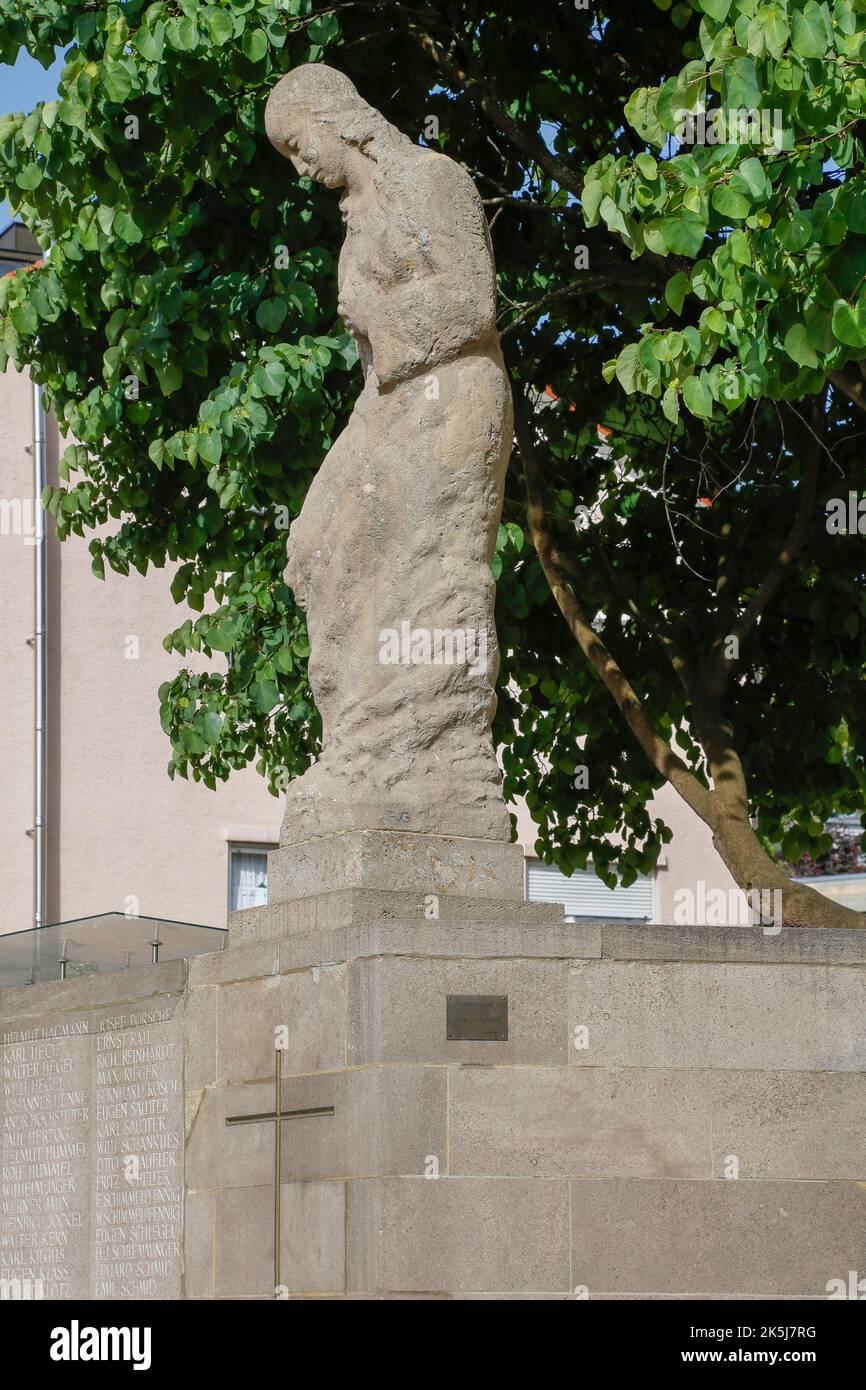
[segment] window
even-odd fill
[[[610,891],[591,870],[578,870],[570,877],[566,877],[556,867],[547,865],[536,859],[527,859],[526,896],[529,901],[561,903],[565,905],[565,920],[597,919],[650,921],[653,917],[653,879],[642,875],[628,888],[619,887]]]
[[[268,904],[268,846],[232,844],[229,850],[229,910],[234,911]]]

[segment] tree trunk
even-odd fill
[[[746,778],[733,742],[733,729],[722,712],[727,675],[723,664],[704,670],[696,688],[686,677],[685,683],[696,717],[696,727],[713,783],[709,792],[649,720],[634,689],[584,614],[570,585],[566,561],[557,548],[547,524],[542,483],[531,425],[516,400],[515,426],[527,491],[527,522],[531,538],[553,596],[575,640],[613,698],[631,732],[654,767],[712,831],[713,845],[740,889],[746,893],[780,890],[782,927],[866,927],[866,916],[824,896],[804,883],[795,883],[763,848],[750,822]],[[798,513],[782,552],[741,622],[745,633],[783,581],[798,546],[803,524],[814,498],[814,472],[817,462],[817,448]]]
[[[840,904],[805,884],[794,882],[766,851],[752,827],[749,815],[748,790],[742,763],[734,745],[732,726],[719,710],[716,697],[704,689],[694,702],[697,731],[706,756],[712,783],[709,814],[704,817],[712,832],[714,847],[739,887],[746,893],[777,890],[781,893],[781,925],[785,927],[866,927],[866,916]]]
[[[794,882],[771,858],[761,844],[748,819],[721,809],[711,825],[713,845],[739,887],[745,892],[779,890],[781,894],[781,926],[786,927],[866,927],[866,914],[857,912],[829,898],[803,883]]]

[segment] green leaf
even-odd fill
[[[760,108],[762,99],[762,91],[755,64],[750,58],[736,58],[724,69],[723,84],[723,105],[728,110],[737,110],[752,111]]]
[[[625,116],[629,123],[643,140],[660,148],[664,145],[667,137],[659,119],[657,107],[659,92],[659,88],[638,88],[630,97],[624,108]]]
[[[165,363],[156,366],[156,372],[163,395],[169,396],[179,389],[183,381],[183,373],[180,367],[173,363]]]
[[[222,731],[223,720],[217,711],[211,709],[205,713],[203,722],[204,734],[209,744],[213,746],[219,742]]]
[[[677,315],[681,314],[685,297],[690,287],[689,276],[684,272],[678,272],[669,279],[665,288],[665,299],[668,305]]]
[[[687,378],[683,384],[683,398],[685,404],[692,414],[699,418],[705,419],[711,417],[713,404],[711,391],[702,379],[696,376],[692,376]]]
[[[204,12],[205,23],[211,38],[217,46],[222,46],[233,36],[234,28],[231,17],[226,11],[215,6],[208,6]]]
[[[793,218],[778,222],[776,232],[779,242],[788,251],[794,253],[801,251],[812,240],[813,228],[811,220],[806,213],[797,213]]]
[[[213,650],[222,651],[230,651],[238,640],[238,627],[236,622],[225,618],[210,627],[204,639],[207,646]]]
[[[760,160],[756,157],[750,157],[743,161],[739,166],[732,180],[732,187],[738,191],[749,194],[756,201],[765,201],[772,195],[772,185]]]
[[[581,206],[585,225],[589,227],[594,226],[598,220],[599,207],[604,194],[604,186],[600,181],[587,179],[581,190]]]
[[[16,185],[23,190],[32,191],[40,185],[43,179],[43,167],[37,163],[32,163],[24,166],[17,174],[15,180]]]
[[[143,231],[133,217],[131,213],[124,209],[116,214],[113,225],[113,231],[121,240],[129,245],[139,244],[143,239]]]
[[[616,368],[616,377],[625,391],[630,395],[637,390],[637,375],[640,369],[640,364],[638,358],[639,344],[633,343],[626,346],[618,356]]]
[[[218,465],[222,456],[223,448],[222,435],[217,431],[200,431],[196,438],[197,453],[204,462],[212,466]]]
[[[332,13],[326,13],[313,19],[307,28],[307,32],[310,42],[324,48],[328,46],[340,34],[340,26],[337,17]]]
[[[796,323],[788,331],[785,337],[784,344],[785,350],[790,357],[801,366],[813,368],[818,367],[818,359],[814,349],[808,339],[805,326],[801,323]]]
[[[698,213],[684,210],[677,214],[664,217],[660,221],[660,231],[667,249],[670,253],[695,258],[702,249],[707,227]]]
[[[743,194],[736,192],[727,184],[720,184],[714,189],[711,200],[712,207],[723,217],[743,220],[748,216],[751,210],[751,203]]]
[[[124,67],[118,64],[110,65],[103,63],[101,78],[103,88],[111,102],[121,103],[126,100],[132,90],[133,85],[131,77]]]
[[[726,19],[731,7],[732,0],[700,0],[700,8],[708,15],[719,23],[721,23]]]
[[[866,347],[866,293],[864,293],[853,308],[846,300],[840,298],[835,301],[832,318],[832,329],[837,339],[845,345],[859,349]]]
[[[790,32],[787,20],[782,10],[775,4],[762,5],[748,26],[748,48],[750,53],[760,56],[766,51],[777,59],[781,57],[785,49]]]
[[[824,58],[830,55],[832,44],[832,31],[826,13],[826,7],[818,4],[813,0],[809,0],[802,10],[795,10],[792,19],[792,45],[796,52],[803,58]]]
[[[264,58],[268,50],[268,41],[265,32],[261,28],[245,31],[242,45],[242,49],[247,58],[252,62],[257,63]]]
[[[254,380],[263,392],[267,395],[275,397],[280,397],[285,389],[287,377],[285,369],[280,362],[275,361],[260,364],[254,374]]]
[[[256,322],[265,332],[275,333],[280,329],[288,313],[288,307],[284,298],[278,298],[261,301],[256,312]]]

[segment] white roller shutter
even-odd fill
[[[536,859],[527,859],[526,896],[529,901],[564,903],[566,917],[585,918],[603,918],[609,920],[628,919],[650,921],[653,916],[653,881],[651,877],[642,876],[628,888],[608,889],[592,870],[577,870],[570,878],[563,875],[556,867],[547,865]]]

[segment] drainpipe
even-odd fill
[[[34,636],[35,676],[34,897],[34,927],[39,928],[45,925],[46,899],[46,833],[47,665],[46,598],[47,588],[47,560],[44,515],[41,499],[46,480],[45,419],[41,386],[33,384],[35,523],[35,632]]]

